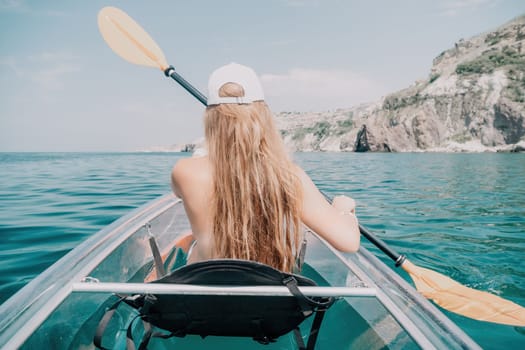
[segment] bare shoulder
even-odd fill
[[[207,157],[200,157],[196,158],[184,158],[177,161],[172,170],[171,175],[171,180],[173,189],[176,195],[181,196],[181,189],[188,186],[197,186],[201,183],[209,181],[210,177],[210,165]]]
[[[185,158],[179,159],[173,168],[172,173],[176,175],[183,176],[191,174],[196,175],[194,172],[200,173],[208,171],[209,167],[209,162],[207,157],[198,157],[196,158]]]

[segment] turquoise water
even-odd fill
[[[330,194],[344,193],[356,198],[359,221],[398,251],[407,254],[414,263],[443,273],[470,287],[494,293],[525,306],[525,168],[525,154],[398,154],[312,153],[295,155],[296,161],[304,167],[321,189]],[[132,209],[169,191],[169,171],[176,160],[187,154],[131,153],[0,153],[0,303],[86,238]],[[447,312],[452,319],[485,349],[517,348],[525,344],[525,329],[474,321]],[[390,267],[391,262],[367,243]]]

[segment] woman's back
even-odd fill
[[[189,262],[195,262],[212,258],[218,258],[222,256],[214,256],[214,241],[211,209],[213,186],[213,177],[208,156],[194,158],[186,158],[178,161],[172,172],[172,178],[173,190],[178,197],[183,198],[186,212],[190,221],[193,235],[197,243],[192,251]],[[352,211],[353,202],[346,197],[337,197],[335,205],[339,205],[339,211],[329,205],[308,176],[299,166],[294,167],[297,176],[301,179],[301,184],[303,196],[301,207],[300,219],[307,226],[319,234],[331,244],[339,250],[352,252],[357,250],[359,246],[359,237],[357,225],[357,221],[353,215],[340,215],[345,211]]]

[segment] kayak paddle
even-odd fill
[[[361,234],[396,262],[396,266],[401,266],[412,278],[418,291],[424,296],[444,308],[455,313],[478,320],[517,326],[525,326],[525,309],[517,304],[492,294],[472,289],[462,285],[448,277],[434,271],[414,265],[403,255],[398,254],[384,242],[360,225]],[[204,105],[208,105],[206,97],[177,73],[173,67],[168,65],[162,51],[152,38],[146,33],[144,29],[124,12],[114,7],[105,7],[99,12],[98,19],[99,29],[105,41],[115,53],[131,63],[158,68],[168,77],[172,78],[195,97]]]
[[[417,290],[425,297],[432,300],[438,305],[445,309],[464,316],[478,320],[516,326],[525,326],[525,308],[511,301],[502,298],[490,293],[476,290],[465,286],[450,278],[435,271],[417,266],[408,260],[405,255],[401,255],[396,252],[385,243],[361,225],[359,225],[360,233],[395,262],[395,266],[400,267],[409,274],[415,285]]]
[[[98,24],[101,34],[105,41],[112,50],[130,63],[151,67],[158,68],[168,77],[170,77],[176,81],[191,94],[199,100],[202,104],[207,105],[206,97],[175,71],[174,67],[167,64],[164,53],[146,31],[122,10],[114,7],[105,7],[98,13]]]

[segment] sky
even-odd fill
[[[0,152],[28,152],[129,151],[190,142],[203,135],[202,124],[203,106],[172,80],[165,77],[160,70],[131,64],[114,54],[101,37],[97,24],[97,14],[105,6],[115,6],[126,12],[150,34],[179,74],[205,94],[209,74],[218,67],[234,61],[252,67],[260,76],[268,103],[273,112],[290,111],[302,112],[334,110],[372,101],[428,77],[433,59],[460,39],[470,37],[494,29],[525,12],[525,0],[265,0],[226,0],[218,1],[156,0],[144,1],[0,0]]]

